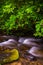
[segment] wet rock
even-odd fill
[[[7,40],[9,41],[2,42],[1,41],[0,46],[4,46],[11,45],[15,45],[17,43],[16,40],[12,39]]]
[[[34,56],[39,58],[43,58],[43,49],[42,49],[39,47],[33,47],[27,52]]]
[[[10,39],[13,39],[17,41],[19,39],[17,37],[12,35],[10,36],[2,35],[4,36],[0,36],[0,42],[2,42],[6,41]]]
[[[31,42],[35,39],[25,39],[23,43],[24,44],[30,46],[38,46],[38,44],[34,42]]]
[[[26,41],[24,40],[28,40],[28,42],[32,41],[36,41],[36,39],[34,38],[22,37],[20,37],[18,41],[19,42],[23,43],[24,42]]]
[[[13,50],[8,49],[3,51],[0,53],[0,63],[2,64],[6,63],[11,62],[18,59],[19,57],[19,53],[17,49],[11,49]]]
[[[24,40],[23,43],[23,44],[33,47],[31,46],[35,46],[42,47],[43,49],[43,43],[42,45],[43,41],[42,39],[41,39],[29,38],[28,38]]]
[[[29,57],[30,61],[36,61],[37,59],[37,58],[31,55]]]
[[[9,39],[8,42],[12,43],[16,43],[18,42],[14,39]]]
[[[18,40],[18,42],[23,43],[26,38],[24,37],[20,37]]]

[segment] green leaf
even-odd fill
[[[36,31],[40,31],[40,24],[36,24]]]
[[[43,33],[43,28],[41,28],[41,33]]]

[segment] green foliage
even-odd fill
[[[43,18],[41,21],[36,23],[36,31],[35,36],[41,36],[39,37],[43,36]]]
[[[26,0],[11,0],[13,1],[9,0],[0,0],[0,27],[2,30],[6,30],[7,35],[8,34],[11,32],[8,32],[12,30],[15,29],[13,30],[24,29],[28,29],[30,31],[31,30],[35,30],[33,32],[35,31],[35,36],[43,36],[43,27],[40,26],[41,22],[43,18],[43,1],[41,0],[35,0],[37,1],[33,0],[28,0],[30,1]],[[35,29],[34,29],[33,24],[35,27]],[[41,28],[41,32],[40,33],[40,28]],[[38,34],[39,32],[39,35],[36,34]],[[37,22],[38,22],[38,23],[37,24]]]

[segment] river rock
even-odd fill
[[[26,38],[24,37],[20,37],[18,40],[18,42],[23,43]]]
[[[39,47],[33,47],[27,52],[34,56],[39,58],[43,58],[43,49],[42,49]]]
[[[6,35],[8,36],[4,35],[2,36],[0,36],[0,42],[2,42],[6,41],[10,39],[13,39],[17,41],[18,40],[17,36],[12,35],[10,36]]]
[[[25,39],[23,43],[24,44],[30,46],[38,46],[38,44],[33,41],[36,39]]]
[[[0,64],[8,63],[18,59],[19,57],[19,53],[17,49],[3,49],[3,51],[0,50]]]
[[[2,42],[1,41],[0,46],[4,46],[5,44],[5,46],[9,45],[13,45],[17,43],[16,40],[12,39],[8,39],[10,40]]]

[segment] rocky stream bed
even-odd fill
[[[19,37],[19,38],[13,36],[0,36],[0,64],[2,64],[2,65],[43,65],[43,39],[35,39],[35,38],[25,38],[25,37]],[[15,52],[15,51],[17,51]],[[16,54],[15,54],[16,53]]]

